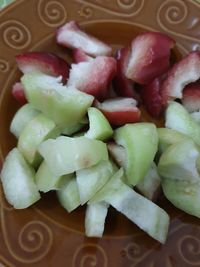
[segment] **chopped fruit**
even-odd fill
[[[73,61],[76,65],[77,64],[81,62],[87,62],[92,60],[93,58],[87,55],[81,48],[76,48],[78,49],[73,49],[72,54]]]
[[[69,66],[67,62],[63,59],[52,53],[38,52],[25,52],[27,53],[20,54],[16,56],[16,60],[19,68],[24,74],[31,72],[40,72],[57,77],[58,76],[62,76],[63,81],[64,83],[67,79],[69,74]]]
[[[113,131],[108,121],[102,113],[101,111],[93,107],[90,107],[88,110],[89,124],[89,129],[86,133],[85,136],[92,139],[96,139],[104,141],[111,137],[113,135]]]
[[[27,100],[24,92],[24,88],[22,84],[23,83],[18,82],[14,84],[12,88],[12,94],[13,96],[19,103],[23,105],[27,103]]]
[[[100,191],[91,199],[90,204],[97,203],[104,201],[112,206],[124,215],[139,227],[147,233],[152,237],[162,243],[165,243],[167,235],[169,223],[169,217],[166,212],[151,201],[137,193],[123,182],[124,178],[123,177],[124,175],[122,167],[120,170],[116,172]]]
[[[136,123],[134,124],[128,124],[119,128],[115,130],[114,137],[115,142],[120,145],[124,147],[126,151],[126,161],[124,165],[123,163],[125,169],[129,185],[135,185],[143,179],[147,173],[154,159],[158,146],[158,138],[156,126],[152,123]]]
[[[108,144],[107,142],[107,147],[110,155],[114,161],[119,165],[117,166],[123,167],[125,166],[126,158],[126,151],[124,147],[117,144],[113,142],[109,142]]]
[[[166,112],[166,116],[165,125],[166,127],[177,131],[186,135],[190,137],[199,145],[200,145],[200,124],[195,121],[190,115],[186,109],[180,104],[176,102],[171,102],[168,106]]]
[[[104,55],[108,56],[112,54],[112,49],[110,46],[94,37],[88,34],[81,30],[78,24],[74,21],[70,21],[61,27],[57,30],[56,39],[58,44],[62,45],[69,48],[80,48],[87,54],[93,56],[97,56]]]
[[[68,86],[72,86],[78,89],[79,90],[91,95],[95,96],[97,99],[101,100],[105,99],[110,84],[113,78],[116,73],[116,61],[114,58],[101,56],[94,59],[88,62],[82,62],[78,64],[72,64],[72,66],[70,72],[69,79],[67,84]]]
[[[196,111],[198,112],[194,112],[190,113],[190,115],[199,125],[200,123],[200,111]]]
[[[174,46],[175,42],[165,34],[156,32],[149,32],[140,35],[133,39],[131,47],[131,51],[127,65],[126,70],[126,77],[140,84],[145,84],[149,83],[153,79],[161,75],[168,71],[170,64],[170,51]]]
[[[158,171],[161,176],[169,179],[178,180],[184,180],[194,182],[192,181],[200,180],[200,176],[197,169],[197,159],[199,158],[200,154],[198,146],[194,143],[192,139],[188,138],[169,146],[163,153],[160,158],[158,166]]]
[[[112,125],[114,125],[119,126],[127,123],[131,123],[140,121],[141,112],[140,111],[136,106],[137,105],[137,101],[135,99],[131,98],[115,98],[111,99],[108,99],[101,103],[97,101],[95,101],[94,105],[100,110]]]
[[[85,218],[85,230],[86,236],[91,237],[102,237],[104,230],[105,221],[108,211],[108,207],[110,206],[106,203],[102,201],[102,202],[92,204],[88,204],[87,206]]]
[[[179,62],[174,65],[169,71],[167,75],[167,78],[163,83],[161,94],[163,99],[163,104],[166,105],[168,101],[178,98],[179,99],[181,99],[183,94],[183,90],[185,86],[193,82],[197,81],[200,77],[200,52],[191,52],[184,58]]]
[[[189,84],[184,88],[183,93],[182,103],[185,108],[190,112],[200,111],[200,82],[197,83],[193,83]]]
[[[102,160],[108,160],[108,153],[107,149],[106,144],[101,141],[97,140],[89,139],[85,137],[77,137],[73,138],[64,136],[61,136],[55,139],[49,139],[40,144],[38,151],[42,155],[49,167],[53,174],[59,176],[67,174],[72,173],[81,169],[87,168],[96,164]]]
[[[20,135],[23,130],[30,121],[39,115],[40,111],[37,110],[32,107],[31,104],[25,104],[17,111],[13,118],[11,122],[10,128],[10,132],[15,135],[16,138],[19,138]]]
[[[127,47],[125,47],[118,50],[116,55],[117,65],[117,73],[113,80],[114,90],[117,94],[118,96],[125,97],[130,97],[138,99],[137,98],[137,94],[134,89],[134,85],[133,81],[129,80],[125,75],[125,69],[127,62],[128,57],[130,53],[130,49]]]
[[[5,160],[1,173],[1,180],[6,198],[9,203],[14,206],[15,209],[20,209],[27,208],[40,199],[40,195],[37,189],[36,185],[34,181],[35,177],[35,172],[33,168],[26,162],[22,155],[17,148],[10,151]]]
[[[161,88],[162,82],[161,78],[156,78],[146,85],[143,86],[139,91],[140,94],[145,107],[151,116],[156,117],[157,117],[162,114],[163,108],[162,99],[160,91],[161,91]]]
[[[67,88],[60,83],[61,79],[40,73],[29,73],[24,75],[21,79],[24,86],[27,98],[31,105],[42,112],[48,117],[54,121],[62,130],[75,124],[80,122],[80,121],[86,114],[88,109],[91,105],[93,101],[93,97],[80,91],[73,88]]]

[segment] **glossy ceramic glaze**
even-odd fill
[[[89,238],[84,237],[84,208],[80,208],[69,214],[58,204],[54,193],[47,194],[35,205],[25,210],[15,210],[7,204],[1,191],[0,214],[0,266],[12,266],[21,267],[26,266],[89,267],[181,267],[200,266],[200,221],[177,210],[162,197],[158,200],[158,204],[170,214],[171,220],[168,238],[165,245],[161,245],[149,237],[136,226],[111,208],[106,223],[105,233],[103,239]],[[12,84],[20,78],[20,74],[16,66],[14,56],[22,51],[54,51],[64,58],[69,58],[68,51],[57,46],[55,42],[55,29],[70,19],[77,20],[89,32],[111,44],[115,48],[129,43],[132,38],[140,32],[152,30],[166,32],[177,41],[177,49],[182,56],[188,51],[200,48],[200,22],[199,17],[200,5],[190,0],[105,0],[62,0],[58,1],[36,0],[19,0],[0,12],[0,146],[1,164],[8,151],[16,144],[16,140],[9,132],[9,127],[12,116],[19,107],[10,94]]]

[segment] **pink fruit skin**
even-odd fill
[[[25,97],[23,85],[19,82],[18,82],[14,84],[12,88],[12,94],[15,99],[22,105],[26,104],[27,102],[26,95]]]
[[[147,32],[136,37],[132,42],[130,55],[126,70],[126,77],[140,84],[148,84],[150,81],[166,72],[169,68],[170,64],[170,51],[174,46],[175,42],[171,38],[166,35],[162,33],[154,32]]]
[[[57,30],[56,37],[57,43],[64,46],[72,49],[76,48],[80,48],[87,54],[95,57],[96,56],[110,56],[112,53],[112,49],[110,46],[94,37],[88,34],[81,30],[78,24],[74,21],[70,21],[61,27]]]
[[[116,54],[117,66],[117,73],[113,81],[114,90],[118,96],[127,97],[132,97],[137,99],[138,97],[138,96],[134,89],[134,84],[131,80],[126,78],[125,73],[125,68],[127,64],[127,60],[129,56],[130,52],[130,49],[127,47],[122,47],[124,48],[119,49]]]
[[[16,58],[17,64],[20,70],[24,73],[26,73],[34,71],[39,71],[49,75],[56,76],[61,76],[63,77],[63,81],[64,83],[67,79],[69,75],[69,66],[67,62],[63,59],[52,53],[38,52],[27,52],[16,56]]]
[[[112,80],[116,73],[116,61],[113,57],[108,57],[100,56],[88,62],[82,62],[78,64],[72,64],[72,66],[70,72],[69,79],[67,84],[68,86],[72,86],[78,89],[79,90],[91,95],[95,96],[98,100],[103,101],[106,97],[108,92],[109,86]]]
[[[193,112],[198,111],[200,110],[200,82],[195,82],[197,83],[192,83],[186,86],[183,90],[183,94],[182,103],[189,112]]]
[[[77,64],[81,62],[87,62],[92,60],[93,58],[87,55],[82,49],[76,48],[77,49],[73,49],[72,54],[73,61],[76,65]]]
[[[156,78],[153,80],[148,84],[143,86],[139,91],[140,94],[144,105],[149,114],[154,117],[157,117],[161,115],[163,111],[162,97],[161,96],[162,78],[160,77],[158,78]]]
[[[181,99],[182,97],[182,93],[183,89],[186,85],[196,81],[200,78],[200,52],[192,52],[187,55],[187,56],[177,63],[171,68],[167,74],[167,78],[164,82],[162,88],[161,93],[163,101],[163,105],[166,105],[169,100],[172,100],[177,98]]]

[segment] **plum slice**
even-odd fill
[[[183,94],[182,101],[183,106],[190,112],[200,111],[200,82],[195,82],[197,83],[192,83],[187,85],[183,90]]]
[[[21,82],[17,82],[13,85],[12,90],[11,92],[13,96],[21,105],[23,105],[27,103],[27,100],[24,92],[24,88]]]

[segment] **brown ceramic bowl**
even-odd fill
[[[0,266],[14,266],[21,267],[25,266],[92,267],[120,267],[124,266],[151,267],[181,267],[200,266],[200,233],[199,220],[191,216],[184,214],[171,205],[163,198],[157,203],[170,214],[171,220],[169,234],[166,244],[162,245],[155,241],[133,224],[114,210],[110,209],[106,224],[104,237],[101,239],[84,237],[84,208],[80,208],[69,214],[59,205],[53,193],[45,194],[37,204],[25,210],[15,210],[7,204],[1,191],[0,214]],[[19,107],[11,95],[11,88],[13,83],[19,80],[21,74],[17,69],[14,56],[23,51],[54,51],[64,58],[68,57],[68,51],[56,45],[55,38],[55,29],[70,19],[77,20],[87,31],[104,40],[116,47],[127,44],[133,37],[142,32],[151,30],[165,32],[177,41],[177,51],[183,55],[189,51],[200,48],[200,21],[199,17],[200,5],[191,0],[112,0],[61,0],[57,1],[39,0],[19,0],[0,12],[0,86],[0,146],[1,164],[9,150],[16,145],[16,140],[9,132],[9,125],[14,114]]]

